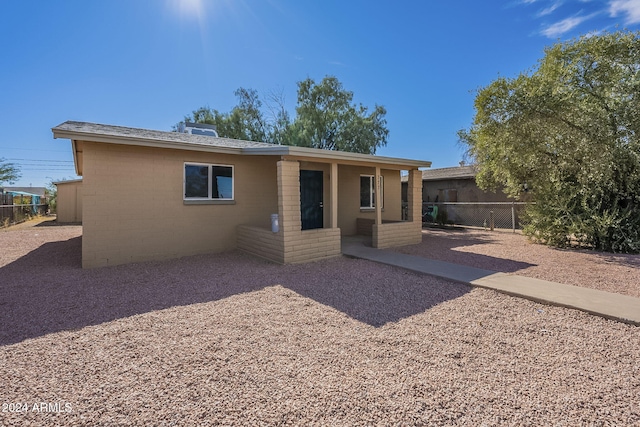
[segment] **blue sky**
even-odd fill
[[[205,105],[227,112],[237,103],[233,92],[240,87],[256,89],[263,96],[272,90],[284,94],[287,108],[293,112],[296,102],[296,82],[309,77],[318,81],[327,75],[335,75],[355,95],[354,100],[372,108],[375,103],[388,108],[389,145],[377,151],[380,155],[430,160],[434,167],[456,166],[463,156],[455,132],[470,125],[473,117],[474,91],[500,76],[511,77],[534,66],[546,47],[559,40],[616,29],[637,30],[640,24],[640,0],[395,1],[357,0],[111,0],[107,1],[67,0],[1,0],[0,8],[0,156],[21,165],[23,177],[13,185],[42,186],[53,179],[74,178],[70,141],[53,139],[50,129],[65,120],[73,120],[167,130],[193,110]]]

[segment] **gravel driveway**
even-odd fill
[[[549,306],[360,260],[341,258],[296,266],[279,266],[236,252],[90,270],[80,269],[81,226],[43,226],[0,233],[0,366],[4,367],[0,387],[0,425],[454,425],[640,425],[640,332],[639,328],[568,309]]]

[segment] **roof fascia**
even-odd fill
[[[80,168],[79,162],[77,156],[77,151],[76,140],[72,139],[71,139],[74,164],[76,175],[81,176],[82,176],[82,172]]]
[[[243,149],[239,148],[212,146],[193,144],[187,144],[180,142],[168,141],[136,137],[118,136],[63,130],[52,128],[54,138],[69,139],[73,141],[81,141],[126,145],[173,149],[193,151],[211,152],[233,154],[242,154]]]
[[[275,145],[271,147],[250,147],[240,148],[211,146],[136,137],[119,136],[99,134],[87,132],[70,131],[53,127],[52,131],[55,138],[69,139],[72,141],[77,174],[81,175],[76,156],[76,142],[80,141],[161,148],[206,152],[233,154],[256,155],[286,156],[333,163],[361,165],[367,164],[392,166],[396,169],[410,169],[427,168],[431,166],[431,162],[417,160],[378,156],[356,153],[301,147]]]
[[[84,181],[81,179],[75,179],[73,180],[67,180],[51,182],[53,183],[51,184],[58,185],[72,183],[76,183]]]
[[[398,169],[414,169],[431,166],[431,161],[425,161],[369,155],[365,154],[330,150],[324,150],[305,147],[283,146],[276,146],[272,147],[250,147],[242,149],[243,154],[254,155],[275,155],[288,157],[297,159],[315,161],[334,162],[342,164],[363,165],[368,164],[393,166]]]
[[[476,175],[464,175],[466,176],[462,176],[448,177],[447,176],[441,177],[423,177],[423,181],[433,181],[454,180],[459,180],[474,179]]]

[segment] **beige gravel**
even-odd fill
[[[556,249],[544,245],[532,243],[522,234],[509,231],[487,231],[475,229],[451,230],[428,229],[423,231],[423,244],[408,246],[392,249],[402,253],[467,265],[475,267],[520,275],[627,295],[640,298],[640,255],[615,254],[584,250],[570,250]]]
[[[0,425],[415,425],[610,425],[627,426],[640,425],[640,329],[573,310],[548,306],[364,261],[342,258],[295,266],[277,266],[237,252],[91,270],[79,269],[80,227],[39,227],[0,233],[0,366],[4,367],[0,390],[0,404],[27,403],[25,412],[0,412]],[[51,403],[49,412],[32,410],[41,403]]]

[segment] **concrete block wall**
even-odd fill
[[[357,235],[372,236],[372,227],[375,223],[375,219],[365,218],[356,218],[356,231]]]
[[[71,223],[82,222],[82,181],[75,180],[73,181],[57,183],[57,222],[62,223]]]
[[[408,213],[408,221],[420,222],[420,227],[422,223],[422,172],[416,169],[409,171],[408,180],[407,198],[409,210]]]
[[[282,160],[277,162],[278,206],[280,232],[293,232],[300,231],[302,226],[301,220],[300,201],[300,181],[299,183],[300,171],[299,162],[293,161]]]
[[[84,167],[83,188],[83,267],[87,268],[136,262],[176,258],[198,254],[227,251],[237,247],[236,227],[242,224],[270,229],[270,214],[278,212],[275,162],[265,156],[243,156],[215,153],[209,153],[86,142],[83,146]],[[188,204],[183,201],[184,162],[234,165],[235,200],[233,204]]]
[[[300,163],[296,161],[280,160],[277,165],[278,193],[278,209],[280,230],[278,234],[281,236],[283,244],[283,263],[299,263],[327,258],[341,255],[340,228],[327,228],[302,231],[300,204]]]
[[[373,224],[372,242],[372,246],[379,249],[390,247],[417,244],[422,242],[421,222],[396,222],[378,225]]]
[[[269,229],[242,225],[237,227],[237,245],[239,249],[259,257],[281,264],[285,263],[284,237],[282,233],[274,233]]]
[[[284,244],[284,263],[299,263],[318,260],[342,255],[341,254],[341,234],[339,228],[326,228],[328,229],[300,230],[293,232],[285,233]]]

